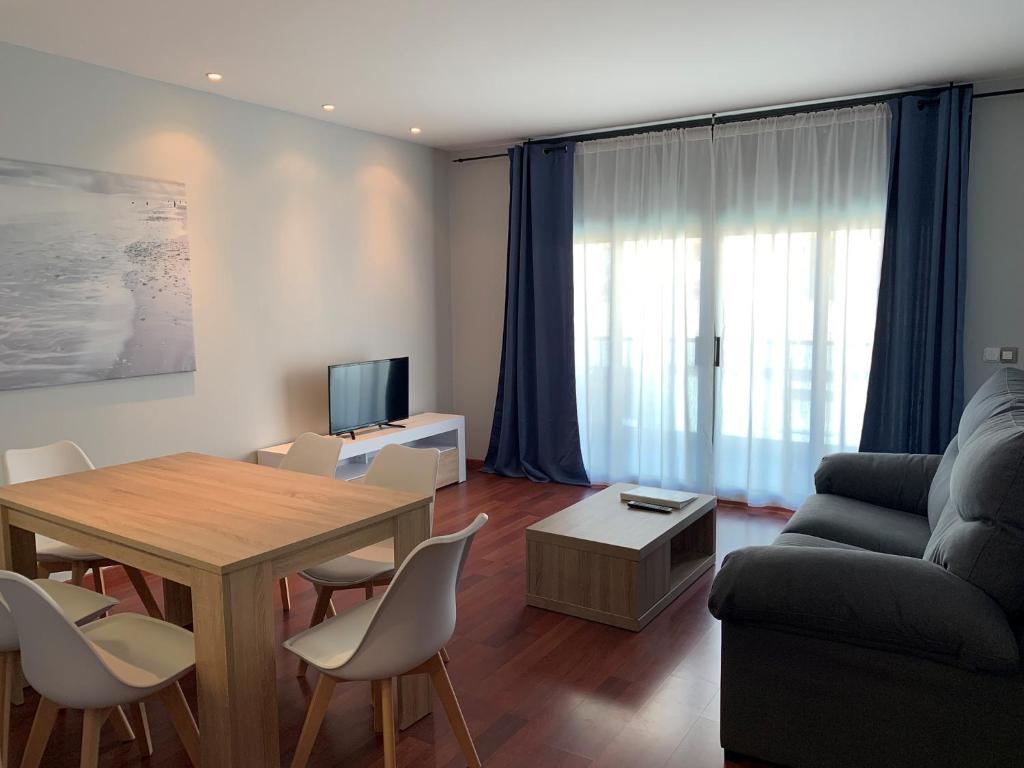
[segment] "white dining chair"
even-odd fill
[[[192,632],[168,623],[140,614],[122,613],[99,619],[80,627],[69,620],[44,588],[17,573],[0,570],[0,595],[13,617],[19,641],[22,666],[27,681],[41,696],[21,764],[22,768],[38,768],[60,707],[84,710],[81,768],[97,768],[101,727],[110,717],[124,740],[134,736],[120,707],[159,697],[168,710],[172,722],[193,765],[199,766],[199,733],[178,681],[195,667],[195,652]]]
[[[0,600],[0,768],[10,768],[10,717],[14,686],[19,683],[18,664],[19,641],[13,618],[4,604]],[[35,583],[52,598],[66,618],[74,624],[84,624],[104,614],[119,602],[114,598],[62,582],[39,578]]]
[[[335,591],[363,587],[367,600],[373,597],[375,584],[388,582],[394,573],[394,542],[391,538],[303,571],[298,575],[315,585],[317,598],[309,626],[315,626],[333,613],[332,596]],[[431,497],[429,530],[433,530],[433,509],[440,452],[433,448],[416,448],[395,444],[384,446],[373,459],[363,480],[364,484],[408,492]],[[308,665],[301,661],[298,668],[299,677],[305,674]]]
[[[386,592],[340,613],[335,617],[286,640],[284,647],[321,673],[306,716],[291,768],[305,768],[338,681],[370,681],[379,694],[383,727],[385,768],[396,768],[395,677],[424,673],[430,676],[469,768],[479,768],[480,761],[440,653],[452,637],[456,623],[456,590],[474,535],[487,521],[487,515],[479,514],[473,523],[458,533],[431,538],[419,544],[399,567]]]
[[[331,478],[335,478],[342,442],[339,438],[308,432],[300,435],[290,447],[277,467],[281,469]],[[283,610],[288,613],[291,607],[290,592],[287,579],[283,577],[279,581],[280,592]]]
[[[14,484],[92,470],[94,466],[82,449],[72,441],[65,440],[36,448],[7,450],[0,457],[7,483]],[[86,573],[92,569],[94,587],[97,592],[105,593],[102,568],[120,564],[114,561],[37,533],[36,538],[37,561],[41,577],[57,572],[71,571],[73,585],[81,586]],[[155,618],[164,617],[141,571],[131,566],[122,565],[148,613]]]

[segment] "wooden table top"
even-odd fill
[[[194,453],[182,453],[155,459],[0,487],[0,505],[197,568],[222,573],[275,558],[338,534],[341,529],[351,533],[430,502],[428,497]]]
[[[678,511],[667,513],[629,509],[620,499],[620,492],[639,487],[635,484],[617,483],[527,527],[526,534],[528,539],[555,541],[569,539],[578,548],[633,559],[639,559],[661,543],[689,526],[718,504],[715,496],[701,495]]]

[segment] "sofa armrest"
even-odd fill
[[[931,562],[915,558],[864,551],[803,547],[766,546],[745,548],[728,555],[712,587],[708,606],[716,618],[857,645],[924,657],[969,670],[1008,674],[1020,667],[1020,649],[1005,614],[997,604],[982,591]]]
[[[877,505],[927,516],[928,498],[931,483],[942,457],[938,455],[922,454],[841,453],[824,456],[814,476],[817,493],[838,495]]]

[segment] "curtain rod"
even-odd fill
[[[1024,93],[1024,87],[1021,88],[1011,89],[982,93],[973,95],[973,99],[978,99],[1015,94]]]
[[[453,159],[452,162],[457,163],[470,162],[480,160],[496,158],[507,158],[507,153],[499,153],[495,154],[492,154]]]
[[[725,114],[713,113],[705,117],[691,117],[669,122],[627,127],[602,131],[559,136],[528,141],[527,143],[544,144],[571,141],[587,141],[671,130],[686,127],[699,127],[745,121],[752,118],[759,119],[874,104],[891,97],[913,95],[933,95],[954,84],[950,82],[949,86],[934,86],[898,91],[892,91],[823,101],[756,108]]]
[[[735,112],[722,116],[715,114],[704,117],[695,117],[666,122],[547,138],[525,140],[527,144],[545,144],[572,141],[587,141],[663,131],[684,127],[701,127],[745,120],[755,116],[762,118],[872,104],[886,98],[897,96],[934,94],[955,84],[950,82],[949,86],[936,86],[900,91],[879,92],[875,94],[820,102],[761,108]],[[1024,93],[1024,87],[972,95],[976,99]],[[456,159],[451,162],[459,163],[508,156],[505,154],[492,154]]]

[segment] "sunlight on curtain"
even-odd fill
[[[715,489],[720,496],[760,504],[798,505],[813,490],[813,473],[823,454],[858,449],[871,359],[886,201],[890,118],[885,104],[722,125],[715,131],[715,215],[719,265],[717,328],[722,339],[715,419]]]
[[[715,491],[723,497],[795,506],[811,491],[814,469],[824,453],[858,448],[870,364],[886,198],[889,115],[885,104],[717,126],[713,142],[710,128],[667,131],[577,144],[574,199],[574,269],[577,396],[584,460],[593,481],[623,481]],[[712,365],[715,328],[721,339],[721,366],[716,374]]]
[[[711,360],[714,318],[710,296],[703,295],[709,288],[710,261],[712,148],[710,128],[695,128],[577,144],[574,199],[574,269],[577,400],[584,462],[593,481],[630,481],[669,486],[708,489],[711,485],[711,462],[713,375]]]

